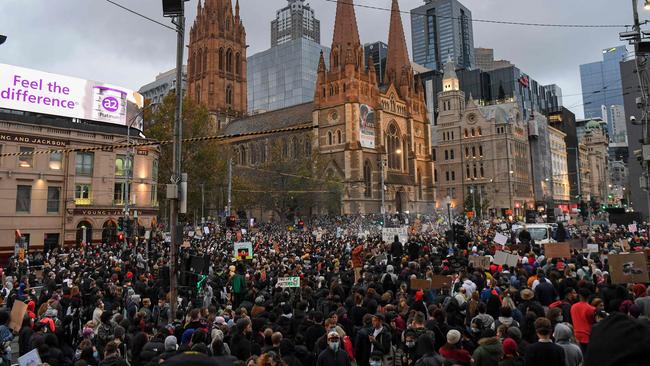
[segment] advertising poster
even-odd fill
[[[638,253],[616,254],[609,254],[608,259],[612,281],[612,283],[620,284],[633,283],[643,283],[648,282],[648,267],[646,254],[643,252],[636,252]]]
[[[0,64],[0,108],[11,109],[115,124],[124,125],[130,122],[132,127],[142,130],[142,118],[136,118],[144,104],[143,96],[132,90],[104,83],[56,74],[4,64]]]
[[[234,245],[234,253],[233,255],[235,259],[239,260],[248,259],[252,259],[253,257],[253,249],[252,242],[236,242]]]
[[[373,108],[365,104],[360,104],[359,127],[359,138],[361,146],[367,148],[375,148],[375,113]]]

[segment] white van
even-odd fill
[[[547,224],[526,224],[526,230],[530,233],[532,238],[536,244],[543,244],[552,243],[556,241],[552,238],[552,229],[551,225]],[[521,243],[518,238],[520,233],[523,229],[523,225],[518,225],[514,224],[512,228],[516,235],[517,243]]]

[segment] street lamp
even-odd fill
[[[1,35],[0,33],[0,45],[1,45],[6,42],[7,36],[5,35]]]

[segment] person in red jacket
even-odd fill
[[[571,310],[571,318],[573,323],[575,338],[579,343],[584,355],[586,353],[593,324],[595,323],[595,307],[591,306],[588,302],[591,293],[589,289],[585,288],[581,288],[578,292],[580,301],[572,305]]]
[[[361,277],[361,271],[363,267],[363,259],[362,255],[364,249],[362,244],[358,244],[352,251],[351,254],[352,265],[354,269],[355,279],[355,283],[357,283]]]
[[[439,348],[439,352],[441,356],[455,364],[463,365],[469,366],[471,362],[471,357],[470,353],[466,350],[460,347],[459,344],[461,338],[461,334],[457,329],[452,329],[447,332],[447,340],[446,344]]]

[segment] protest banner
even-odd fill
[[[449,276],[438,275],[434,275],[431,280],[431,288],[435,289],[439,289],[451,287],[451,277]]]
[[[647,257],[644,252],[638,252],[636,253],[614,254],[608,254],[608,260],[612,282],[617,284],[636,283],[638,282],[643,283],[648,282],[648,268]]]
[[[599,252],[599,245],[597,244],[593,244],[589,243],[591,244],[587,244],[587,251],[590,252]]]
[[[566,242],[560,242],[558,243],[548,243],[544,245],[545,256],[548,258],[571,258],[571,251],[570,244]]]
[[[276,287],[287,288],[299,288],[300,286],[300,277],[281,277],[280,279],[279,277],[277,282]]]
[[[469,261],[473,266],[475,268],[485,269],[489,269],[490,265],[490,258],[487,256],[469,256]]]
[[[12,307],[10,315],[10,319],[8,327],[15,332],[19,332],[21,327],[22,327],[23,319],[27,309],[27,304],[22,301],[14,301],[13,307]]]
[[[390,243],[394,242],[395,235],[397,235],[400,242],[404,245],[408,240],[408,227],[402,227],[398,228],[382,228],[382,240],[386,243]]]
[[[22,356],[18,357],[18,365],[21,366],[39,366],[43,364],[37,349],[36,348],[31,350],[31,351],[26,353]]]
[[[517,265],[519,261],[519,257],[517,255],[511,254],[507,252],[501,251],[496,251],[493,262],[498,265],[507,265],[512,267]]]
[[[236,242],[234,245],[234,252],[233,256],[238,260],[247,259],[252,259],[253,257],[253,250],[252,243],[250,242]]]
[[[431,281],[427,279],[411,279],[410,282],[410,288],[413,290],[426,289],[430,289],[431,287]]]
[[[493,240],[495,243],[503,246],[507,243],[508,237],[498,232],[497,232]]]

